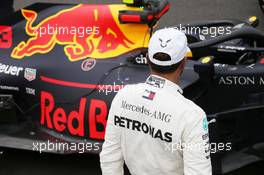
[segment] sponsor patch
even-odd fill
[[[19,91],[19,88],[18,87],[8,86],[0,86],[0,89],[3,90],[15,91]]]
[[[21,72],[22,72],[24,68],[15,66],[7,65],[0,63],[0,73],[3,73],[7,75],[18,76],[19,76]]]
[[[202,134],[202,139],[205,140],[209,139],[209,134],[207,133],[203,135]]]
[[[219,85],[235,85],[246,86],[250,86],[254,85],[263,86],[264,84],[264,78],[263,76],[257,77],[259,76],[237,76],[229,75],[227,76],[223,76],[219,77]]]
[[[34,95],[35,97],[35,89],[30,88],[26,87],[26,93],[30,95]]]
[[[203,129],[206,131],[208,131],[208,125],[207,118],[204,118],[203,121]]]
[[[159,88],[163,88],[165,84],[165,80],[164,79],[153,76],[151,76],[147,79],[146,83],[152,86]]]
[[[141,25],[137,26],[137,33],[133,32],[134,28],[129,25],[120,24],[118,21],[118,14],[121,9],[131,9],[123,5],[89,5],[81,4],[70,8],[64,9],[52,15],[47,17],[41,21],[35,19],[39,19],[38,13],[31,10],[22,9],[21,12],[26,21],[25,31],[29,38],[30,39],[22,41],[15,46],[11,54],[11,57],[17,59],[22,59],[37,54],[45,54],[53,51],[56,45],[62,45],[64,48],[64,52],[67,58],[72,62],[77,61],[84,60],[88,58],[97,58],[104,59],[116,57],[140,47],[146,47],[147,43],[143,41],[149,37],[148,30],[149,29],[147,25]]]
[[[136,112],[138,114],[143,114],[154,119],[156,119],[163,122],[169,123],[171,121],[172,115],[165,112],[162,112],[158,110],[152,110],[148,108],[143,105],[135,105],[131,104],[126,101],[122,101],[121,108],[127,110],[134,112]]]
[[[148,135],[155,139],[158,139],[165,142],[171,143],[172,141],[172,133],[168,132],[164,132],[164,131],[146,123],[141,122],[136,120],[132,120],[128,118],[120,116],[115,115],[114,118],[114,125],[134,131],[140,132],[140,133]]]
[[[41,104],[41,111],[40,124],[46,127],[59,133],[63,133],[65,132],[72,136],[87,137],[92,139],[103,140],[104,138],[107,119],[108,108],[106,102],[102,100],[96,99],[88,99],[84,97],[80,99],[79,104],[71,109],[69,107],[65,108],[65,106],[57,106],[55,97],[49,92],[42,91],[40,94],[41,100],[40,98]]]
[[[147,60],[146,55],[145,57],[142,53],[141,55],[135,58],[135,62],[138,64],[143,65],[147,65]]]
[[[35,69],[30,68],[26,68],[24,74],[24,78],[29,81],[32,81],[36,79],[37,70]]]
[[[155,92],[147,90],[145,90],[144,95],[142,97],[149,100],[153,100],[156,94]]]
[[[88,60],[84,60],[82,63],[81,68],[82,70],[87,72],[91,70],[95,67],[96,63],[96,60],[94,59],[86,59]]]

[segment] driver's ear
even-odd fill
[[[187,61],[187,57],[185,57],[182,61],[180,65],[180,69],[184,69],[185,66]]]

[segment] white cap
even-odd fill
[[[184,59],[189,51],[186,35],[182,32],[176,29],[172,28],[165,28],[167,29],[162,29],[155,32],[151,38],[149,44],[148,52],[149,58],[150,61],[155,64],[161,66],[170,66],[178,63]],[[155,59],[154,56],[157,53],[165,53],[169,55],[170,56],[170,60],[162,61]]]

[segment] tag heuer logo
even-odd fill
[[[28,81],[32,81],[36,79],[36,74],[37,70],[36,69],[26,68],[24,74],[24,78],[28,80]]]

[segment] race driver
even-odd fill
[[[199,107],[182,95],[182,89],[177,85],[186,63],[186,55],[189,50],[185,34],[173,28],[158,30],[152,37],[149,44],[148,55],[148,63],[151,69],[151,74],[148,78],[145,83],[127,86],[117,94],[112,103],[108,118],[105,139],[100,157],[101,167],[103,175],[123,175],[124,172],[123,167],[124,160],[132,175],[208,175],[212,174],[210,157],[209,144],[208,125],[206,115]]]

